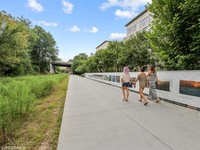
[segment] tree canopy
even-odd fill
[[[149,5],[149,9],[153,14],[153,18],[152,29],[149,35],[150,42],[151,46],[155,53],[159,58],[160,62],[162,62],[166,69],[171,70],[185,70],[200,69],[200,33],[200,4],[199,0],[158,0],[160,1],[153,0],[151,5]]]
[[[131,69],[138,70],[138,67],[144,66],[150,63],[150,46],[148,43],[147,34],[148,33],[144,31],[142,32],[136,34],[136,35],[125,42],[111,41],[109,43],[107,47],[108,48],[101,49],[97,51],[96,52],[93,56],[88,57],[86,53],[80,53],[79,55],[75,56],[73,60],[73,64],[72,68],[76,74],[82,74],[85,72],[117,72],[122,71],[123,67],[128,65]]]
[[[49,66],[51,61],[57,60],[58,50],[56,43],[53,37],[50,33],[45,31],[42,27],[36,26],[32,28],[29,20],[23,18],[23,17],[19,18],[15,18],[8,14],[3,10],[0,14],[0,58],[1,56],[0,63],[0,75],[21,75],[37,73],[47,73],[49,70]]]

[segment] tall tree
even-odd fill
[[[196,69],[200,69],[200,37],[200,4],[199,0],[153,0],[151,5],[149,6],[150,11],[154,14],[153,17],[154,19],[152,23],[152,30],[149,36],[150,41],[153,51],[158,55],[160,59],[167,69],[172,70]]]
[[[147,32],[145,31],[141,32],[138,32],[135,36],[131,37],[127,42],[126,40],[125,46],[126,50],[124,54],[126,55],[126,63],[132,67],[136,70],[139,67],[146,65],[150,63],[150,46],[147,37]]]
[[[52,61],[56,61],[58,58],[57,59],[58,52],[58,48],[54,39],[50,33],[45,31],[44,29],[39,26],[35,26],[33,30],[35,32],[36,36],[36,40],[33,46],[32,47],[31,53],[31,57],[34,67],[35,71],[41,73],[45,73],[49,72],[50,64]]]
[[[87,67],[86,66],[86,62],[88,58],[88,55],[84,53],[79,53],[81,54],[76,55],[73,59],[72,69],[75,74],[81,74],[85,72],[86,72]]]
[[[0,63],[0,73],[4,75],[19,75],[28,73],[31,68],[30,59],[28,51],[28,47],[29,43],[28,42],[29,32],[29,27],[23,22],[14,18],[10,15],[6,14],[6,12],[0,12],[0,58],[1,56]]]
[[[96,50],[95,57],[95,63],[97,64],[97,68],[98,72],[104,72],[106,67],[103,65],[105,65],[104,60],[104,56],[105,54],[104,49],[102,49],[97,51]]]
[[[124,52],[124,44],[123,42],[114,41],[110,42],[107,48],[107,50],[108,48],[111,54],[112,55],[110,59],[113,60],[109,63],[111,63],[110,66],[112,63],[112,67],[111,71],[121,71],[121,69],[125,66],[121,64],[120,63],[120,55],[121,53],[119,52]]]
[[[98,72],[97,65],[95,59],[96,59],[95,55],[93,56],[91,56],[87,59],[86,64],[86,72]]]

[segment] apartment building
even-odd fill
[[[101,43],[101,44],[96,47],[96,51],[103,49],[106,49],[110,41],[105,40],[105,41]]]
[[[124,40],[126,40],[130,38],[130,37],[135,35],[138,32],[145,30],[149,30],[151,27],[152,18],[152,14],[146,9],[143,11],[135,17],[125,25],[127,32],[127,37],[124,38]]]
[[[130,37],[135,35],[136,33],[144,30],[148,31],[151,27],[151,23],[153,18],[151,13],[146,9],[145,9],[125,25],[127,33],[127,35],[123,40],[125,41],[130,38]],[[110,41],[105,40],[105,41],[101,43],[101,44],[96,47],[96,51],[98,51],[98,50],[107,48],[108,45]]]

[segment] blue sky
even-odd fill
[[[65,61],[72,59],[76,55],[80,53],[85,53],[89,55],[91,53],[95,53],[97,46],[106,40],[122,40],[125,35],[126,37],[126,31],[125,24],[129,22],[132,18],[142,11],[147,3],[152,1],[150,0],[0,0],[0,11],[5,10],[9,14],[10,14],[14,17],[23,17],[30,20],[33,26],[36,25],[40,25],[44,29],[52,34],[56,42],[59,49],[59,58]]]

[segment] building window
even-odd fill
[[[140,29],[145,28],[146,28],[151,21],[152,21],[152,17],[150,16],[147,17],[140,21]]]
[[[129,36],[135,33],[136,31],[136,25],[134,25],[130,27],[127,32],[128,33],[128,37]]]

